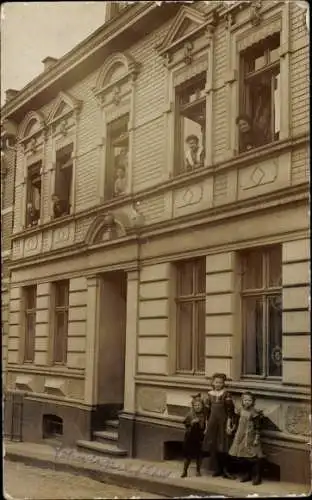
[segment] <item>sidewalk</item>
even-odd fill
[[[242,498],[255,495],[263,497],[272,496],[299,495],[304,496],[309,494],[310,490],[308,486],[298,484],[267,481],[258,486],[254,486],[250,483],[241,483],[236,480],[232,481],[221,478],[214,478],[210,476],[196,477],[194,468],[190,467],[189,478],[180,479],[181,469],[181,463],[171,461],[155,462],[126,458],[112,458],[94,455],[78,451],[73,448],[58,448],[54,445],[12,442],[4,442],[4,457],[8,460],[20,461],[26,464],[42,467],[51,468],[84,475],[103,482],[111,483],[126,487],[130,487],[168,497],[185,497],[190,495],[203,496],[219,496],[237,498]]]

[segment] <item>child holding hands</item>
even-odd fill
[[[258,485],[262,482],[261,475],[261,459],[263,455],[261,447],[260,436],[261,412],[255,409],[255,396],[249,392],[244,392],[241,397],[242,405],[240,409],[236,412],[238,417],[238,424],[233,442],[228,455],[238,458],[242,463],[245,470],[241,480],[241,482],[245,482],[251,480],[253,485]],[[228,433],[235,429],[229,424]]]

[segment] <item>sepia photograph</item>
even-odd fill
[[[304,0],[149,1],[4,2],[1,7],[1,299],[3,496],[8,500],[215,498],[310,496],[312,480],[310,185],[310,3]]]

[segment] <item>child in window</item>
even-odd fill
[[[242,393],[242,404],[241,409],[237,410],[238,422],[237,428],[233,442],[229,452],[231,456],[236,457],[241,461],[244,469],[244,474],[241,479],[241,482],[245,482],[251,480],[253,485],[259,485],[261,482],[261,457],[263,456],[261,447],[260,436],[261,412],[255,409],[255,396],[249,392]]]
[[[217,373],[212,376],[212,383],[213,389],[209,392],[205,403],[208,421],[204,441],[203,448],[204,452],[208,452],[213,462],[214,470],[213,477],[222,476],[229,479],[233,479],[233,476],[229,473],[228,466],[229,462],[228,457],[228,452],[230,445],[231,437],[227,432],[228,429],[232,428],[235,408],[231,395],[225,388],[226,375],[221,373]]]
[[[191,409],[184,420],[184,424],[186,429],[184,439],[183,448],[185,458],[183,472],[181,476],[183,478],[187,476],[187,472],[192,459],[196,459],[196,475],[201,476],[202,449],[206,420],[204,401],[203,401],[200,393],[192,396]]]

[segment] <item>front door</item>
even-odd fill
[[[123,406],[124,394],[125,359],[126,316],[126,296],[127,284],[126,273],[119,271],[103,274],[101,286],[99,333],[98,372],[98,404],[112,407],[120,410]]]

